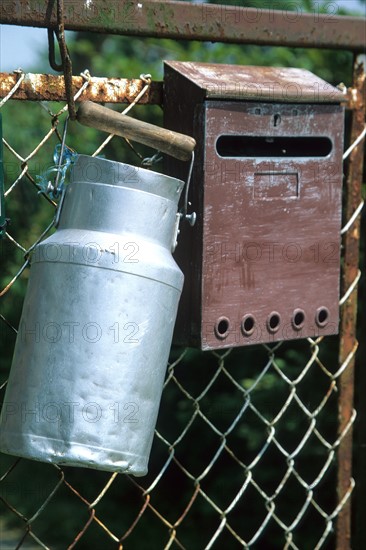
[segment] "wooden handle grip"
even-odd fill
[[[77,120],[84,125],[136,141],[145,145],[155,148],[180,160],[189,160],[196,144],[195,140],[191,137],[144,122],[135,119],[89,101],[85,101],[80,104],[77,114]]]

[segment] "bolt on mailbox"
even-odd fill
[[[176,258],[186,277],[176,325],[175,343],[207,349],[216,349],[338,333],[339,314],[340,243],[344,117],[344,97],[341,91],[303,69],[224,65],[186,62],[165,62],[164,107],[165,127],[194,136],[197,145],[189,199],[198,216],[194,227],[182,226]],[[185,179],[187,163],[167,160],[167,170],[170,175]]]

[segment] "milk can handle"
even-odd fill
[[[123,115],[103,106],[88,101],[81,103],[77,113],[77,120],[84,125],[121,136],[155,148],[176,158],[183,161],[190,160],[196,143],[192,137],[169,130]]]

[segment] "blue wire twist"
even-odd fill
[[[64,185],[66,175],[69,168],[75,161],[78,154],[66,145],[64,147],[62,158],[60,163],[60,153],[62,145],[58,143],[55,147],[53,157],[54,164],[41,175],[37,175],[36,178],[38,185],[40,189],[39,193],[45,193],[53,199],[58,199],[61,195]],[[57,188],[55,188],[55,182],[58,180]],[[52,178],[55,174],[54,183],[52,183]],[[57,179],[57,174],[59,175]]]

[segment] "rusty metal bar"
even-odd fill
[[[355,397],[358,408],[357,423],[357,436],[354,441],[353,445],[353,449],[356,484],[354,498],[354,518],[352,538],[353,548],[362,548],[364,545],[366,530],[365,520],[366,516],[366,501],[365,497],[366,489],[366,403],[364,397],[366,385],[366,341],[364,337],[360,339],[358,355],[356,363]],[[363,278],[359,288],[359,303],[366,304],[366,258],[364,252],[361,267]],[[366,315],[364,310],[358,322],[358,333],[362,335],[366,335]],[[361,221],[361,235],[366,236],[366,210]]]
[[[64,0],[65,29],[138,36],[206,41],[285,46],[342,49],[363,52],[365,43],[365,19],[338,15],[338,6],[336,2],[326,4],[329,13],[319,14],[319,3],[316,2],[313,13],[304,13],[299,5],[295,11],[275,10],[271,1],[263,2],[263,8],[256,8],[176,1],[167,2],[152,0],[94,0],[90,2],[82,2],[78,0]],[[18,25],[55,28],[56,24],[55,11],[52,7],[54,3],[47,0],[2,0],[0,7],[0,23]]]
[[[131,103],[145,86],[145,82],[139,79],[108,78],[90,77],[89,85],[77,101],[84,101],[88,100],[98,103]],[[66,101],[65,85],[63,76],[59,76],[48,74],[41,74],[27,73],[18,88],[10,98],[17,100],[44,101]],[[163,82],[157,81],[152,81],[150,87],[141,98],[138,104],[153,104],[162,105],[164,101]],[[6,97],[13,89],[19,78],[19,72],[12,73],[0,73],[0,99]],[[353,89],[344,90],[345,109],[358,109],[358,101]],[[75,92],[80,89],[84,82],[82,76],[73,76],[72,85]]]
[[[146,83],[139,79],[98,78],[94,77],[90,79],[88,87],[85,89],[79,100],[80,101],[90,100],[99,103],[131,103],[144,87]],[[12,95],[12,99],[40,101],[66,101],[66,96],[65,85],[63,76],[59,76],[47,74],[37,74],[27,73],[16,92]],[[138,104],[162,104],[163,100],[163,86],[162,82],[152,82],[150,87],[142,97]],[[5,97],[14,87],[19,78],[19,74],[11,73],[0,73],[0,98]],[[72,87],[75,92],[81,88],[85,81],[82,76],[73,76],[72,81]]]
[[[341,314],[340,341],[340,350],[339,361],[341,365],[351,356],[352,358],[348,366],[343,372],[339,381],[339,400],[338,404],[339,422],[338,428],[339,434],[343,433],[351,418],[353,410],[354,386],[354,371],[355,357],[351,355],[357,344],[356,335],[357,311],[357,286],[343,306]],[[346,188],[347,195],[345,209],[345,216],[348,221],[362,200],[362,185],[364,146],[362,142],[350,155]],[[359,261],[360,231],[360,216],[344,236],[344,265],[342,281],[343,293],[347,291],[358,276]],[[352,111],[351,144],[364,129],[366,108],[366,85],[365,70],[361,57],[355,59],[353,83],[354,92],[359,99],[358,108]],[[352,475],[352,426],[347,434],[342,440],[338,452],[338,502],[342,499],[349,489]],[[337,525],[337,550],[347,550],[351,548],[351,499],[349,499],[338,516]]]

